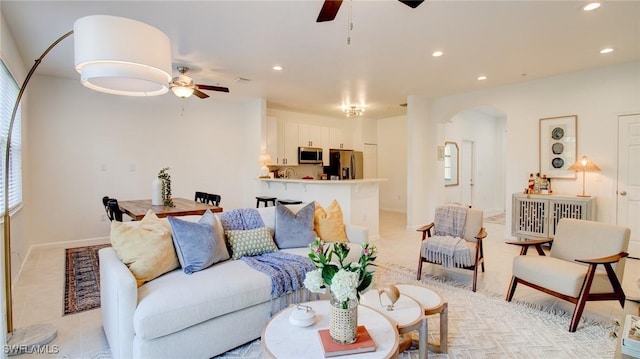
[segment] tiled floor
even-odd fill
[[[59,354],[40,355],[28,354],[16,357],[25,359],[46,358],[96,358],[106,351],[107,345],[101,325],[100,310],[92,310],[72,315],[62,316],[63,309],[64,271],[64,248],[95,244],[101,243],[93,241],[43,248],[34,248],[26,259],[21,275],[14,284],[14,323],[16,328],[23,328],[28,325],[45,322],[54,324],[58,330],[58,337],[49,345],[56,346],[60,350]],[[405,229],[405,214],[390,212],[382,212],[380,216],[380,228],[381,238],[373,242],[379,249],[378,262],[392,262],[415,270],[417,266],[417,255],[420,244],[420,238],[417,232]],[[485,222],[485,227],[489,235],[485,241],[485,256],[486,272],[478,276],[478,290],[505,295],[510,278],[512,257],[518,254],[519,248],[504,244],[504,225]],[[638,302],[627,301],[624,310],[615,302],[607,301],[597,303],[591,302],[586,305],[585,315],[592,316],[608,321],[621,318],[624,313],[637,314]],[[567,303],[523,286],[519,286],[516,292],[515,299],[525,300],[532,303],[570,311],[571,306]],[[640,299],[640,260],[628,260],[623,285],[629,298]],[[423,270],[423,274],[433,274],[445,276],[464,283],[471,283],[471,271],[458,270],[446,271],[438,266],[426,265]]]

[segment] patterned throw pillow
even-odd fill
[[[326,242],[349,242],[346,234],[342,211],[338,202],[334,199],[325,210],[319,203],[315,202],[314,229],[320,239]]]
[[[244,256],[253,256],[278,250],[271,236],[271,233],[268,227],[261,227],[256,229],[244,230],[229,230],[225,231],[232,253],[231,255],[233,259],[238,259]]]

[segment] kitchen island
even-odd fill
[[[369,228],[369,239],[379,239],[379,183],[387,179],[369,178],[369,179],[335,180],[277,179],[261,179],[261,195],[268,195],[283,199],[301,200],[305,203],[317,201],[324,207],[328,206],[335,198],[339,202],[344,216],[344,222]]]

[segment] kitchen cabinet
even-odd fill
[[[298,146],[305,147],[312,147],[323,148],[323,136],[322,134],[326,127],[319,126],[302,124],[298,124]]]
[[[587,220],[595,220],[596,216],[596,202],[594,197],[584,197],[553,195],[533,195],[518,193],[514,193],[512,200],[512,235],[521,238],[531,239],[542,238],[553,238],[555,234],[558,221],[562,218],[573,218]]]
[[[348,139],[348,137],[344,130],[339,128],[329,128],[329,137],[330,143],[329,148],[334,149],[353,149],[352,143]]]
[[[267,120],[267,129],[266,150],[271,158],[271,165],[298,165],[298,124],[270,117]]]

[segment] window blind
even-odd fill
[[[5,65],[4,62],[0,61],[1,65],[0,74],[0,149],[1,156],[0,175],[0,214],[4,214],[4,188],[6,147],[9,128],[9,124],[15,101],[18,95],[19,88],[15,80]],[[14,123],[9,152],[9,184],[8,193],[10,210],[19,206],[22,202],[22,162],[21,151],[22,147],[21,142],[21,108],[18,109]]]

